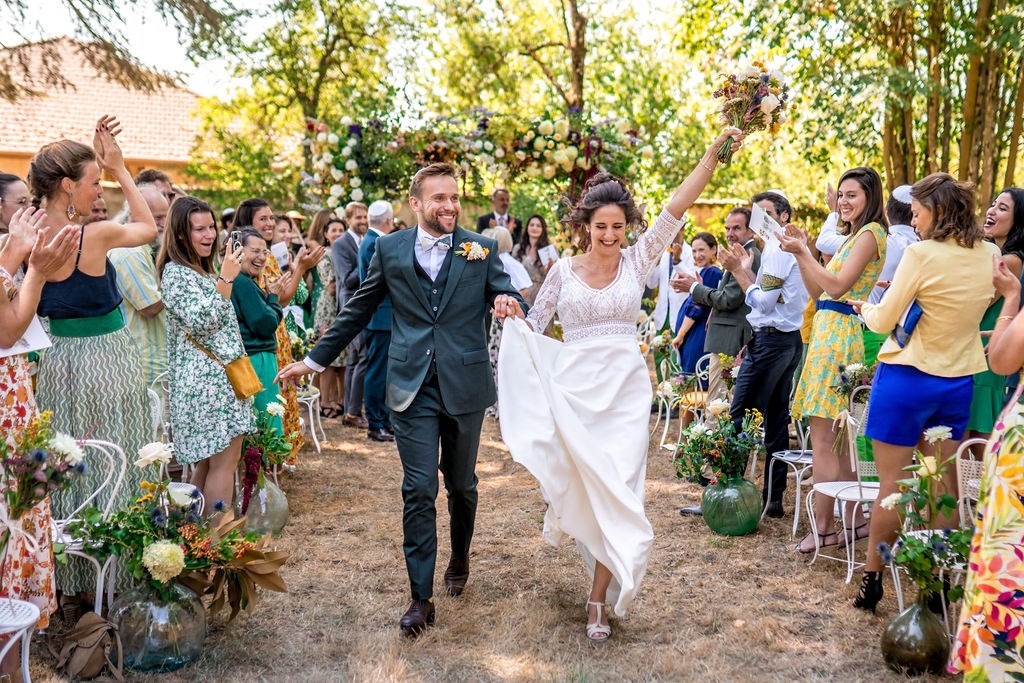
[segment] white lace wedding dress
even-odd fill
[[[614,574],[607,599],[622,616],[632,602],[645,573],[653,534],[643,506],[652,386],[636,337],[636,323],[647,278],[682,224],[665,211],[634,245],[623,250],[617,276],[602,290],[588,287],[572,270],[572,259],[562,259],[551,269],[528,316],[532,329],[521,320],[506,321],[498,359],[499,416],[502,434],[514,460],[524,465],[538,480],[547,506],[543,535],[554,546],[567,534],[574,537],[591,577],[596,559]],[[562,325],[564,343],[531,331],[545,329],[556,310]]]

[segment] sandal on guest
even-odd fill
[[[339,417],[340,413],[334,408],[326,406],[322,406],[320,409],[320,414],[322,418],[335,418]]]
[[[586,610],[589,620],[589,606],[595,606],[597,613],[597,621],[593,623],[587,623],[586,628],[586,634],[589,639],[594,642],[604,642],[608,640],[612,631],[610,625],[601,624],[604,608],[604,603],[588,600],[586,604],[587,606]]]
[[[860,540],[869,537],[869,527],[870,523],[868,520],[853,528],[853,540]],[[848,544],[848,535],[845,531],[842,535],[842,540],[838,544],[840,548],[845,548]],[[861,533],[861,529],[865,529],[864,533]]]
[[[838,545],[838,532],[829,532],[819,536],[820,540],[817,546],[818,549]],[[808,549],[804,549],[803,545],[809,538],[813,540],[813,534],[808,532],[793,548],[802,554],[810,554],[816,551],[813,545]],[[830,537],[833,540],[829,541]]]

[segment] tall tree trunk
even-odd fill
[[[1008,152],[1003,187],[1009,187],[1015,185],[1016,165],[1019,147],[1022,143],[1022,131],[1024,131],[1024,56],[1018,56],[1017,76],[1014,97],[1013,123],[1008,139]]]
[[[961,180],[967,180],[976,173],[977,167],[972,168],[972,154],[975,147],[976,130],[979,123],[979,90],[981,86],[984,66],[981,49],[973,48],[970,53],[966,78],[966,89],[962,107],[962,116],[963,124],[960,145],[960,166],[958,175]],[[993,10],[993,0],[979,0],[975,16],[973,36],[968,38],[968,45],[974,45],[986,35]]]
[[[942,132],[940,140],[941,152],[941,158],[938,170],[946,172],[950,170],[952,138],[952,103],[953,97],[951,92],[952,68],[948,61],[943,66],[943,83],[947,87],[943,88],[949,93],[942,101]]]
[[[979,199],[984,206],[991,202],[998,162],[995,146],[996,140],[995,132],[997,119],[1002,105],[1002,100],[1000,96],[1004,58],[1001,50],[992,49],[987,60],[989,67],[985,76],[984,91],[979,93],[979,101],[986,103],[981,112],[980,138],[976,139],[977,172],[975,179],[978,186]]]
[[[906,91],[906,86],[891,81],[886,105],[885,134],[883,139],[888,138],[886,158],[887,178],[889,189],[913,181],[916,170],[916,153],[914,140],[913,99]],[[893,70],[904,74],[913,71],[914,29],[912,12],[906,7],[897,7],[891,11],[888,36],[893,57]]]
[[[940,120],[940,106],[942,99],[942,66],[941,59],[943,47],[943,32],[945,8],[944,0],[933,0],[929,10],[927,52],[929,80],[928,88],[925,151],[923,175],[934,173],[939,169],[938,150],[938,132]]]
[[[582,112],[584,104],[584,89],[586,46],[586,32],[587,18],[580,13],[578,0],[568,0],[568,7],[563,6],[563,18],[565,24],[570,51],[571,69],[570,75],[571,79],[570,98],[567,102],[569,109],[575,108]]]

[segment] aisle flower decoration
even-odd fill
[[[755,61],[736,73],[725,75],[721,87],[714,92],[714,97],[724,100],[717,111],[723,124],[738,128],[745,133],[767,130],[773,135],[777,134],[782,123],[786,121],[789,98],[789,88],[783,73],[775,69],[769,70],[761,61]],[[731,162],[733,139],[727,139],[718,152],[718,159],[727,165]]]
[[[2,496],[0,507],[0,569],[12,534],[24,535],[21,524],[26,514],[48,496],[63,490],[86,471],[83,450],[72,437],[55,431],[50,426],[52,413],[48,411],[37,415],[17,437],[10,435],[0,435],[0,489]]]
[[[729,403],[722,401],[711,401],[707,408],[709,413],[717,413],[719,418],[711,428],[703,423],[695,423],[683,431],[683,438],[677,446],[674,461],[677,477],[695,480],[707,475],[712,484],[743,475],[752,453],[759,452],[763,445],[763,417],[759,411],[751,409],[746,411],[738,431],[729,417]]]
[[[131,504],[113,512],[105,520],[102,509],[91,507],[82,512],[80,520],[69,525],[68,532],[84,541],[82,550],[102,563],[115,555],[128,574],[164,601],[174,602],[176,595],[173,585],[179,583],[201,594],[217,590],[209,612],[214,613],[217,605],[223,608],[223,596],[235,595],[231,617],[238,615],[234,603],[243,608],[255,603],[255,586],[285,592],[286,586],[277,572],[287,559],[287,554],[265,550],[257,534],[244,535],[237,530],[238,522],[228,521],[215,526],[211,517],[203,517],[198,489],[189,494],[168,490],[168,481],[142,481],[139,494]],[[152,457],[160,444],[150,444],[141,449],[135,466],[143,469],[160,468],[160,461]],[[213,505],[215,512],[224,511],[224,503]]]
[[[265,486],[265,472],[284,463],[291,451],[291,445],[294,435],[285,436],[278,429],[279,419],[284,413],[284,398],[279,395],[276,402],[269,403],[264,410],[255,410],[256,430],[244,438],[242,447],[243,451],[242,464],[242,485],[240,510],[243,515],[248,511],[250,501],[254,493]]]
[[[943,578],[939,572],[966,566],[973,530],[971,526],[956,528],[935,528],[937,517],[950,515],[957,508],[957,500],[942,487],[944,473],[951,467],[955,467],[955,455],[943,461],[938,443],[951,437],[951,428],[939,426],[925,430],[925,440],[935,447],[935,455],[924,455],[917,451],[917,462],[904,469],[915,476],[897,481],[901,492],[892,494],[878,502],[882,508],[897,511],[902,522],[895,544],[891,547],[885,543],[879,544],[878,550],[884,562],[891,562],[904,569],[925,597],[943,591]],[[962,585],[949,588],[948,596],[949,602],[956,602],[963,594]]]

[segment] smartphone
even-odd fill
[[[230,247],[229,251],[233,253],[235,251],[242,248],[242,245],[239,239],[240,235],[240,231],[231,231],[229,234],[229,241]]]

